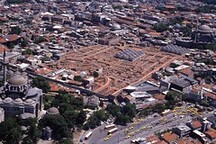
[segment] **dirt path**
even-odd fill
[[[161,65],[155,69],[151,71],[144,76],[142,78],[135,82],[130,84],[131,85],[133,85],[141,81],[146,80],[148,79],[146,78],[148,78],[154,73],[160,70],[161,68],[166,67],[172,62],[175,60],[176,60],[182,57],[183,56],[177,56],[175,57],[174,57],[169,60],[165,63]],[[126,87],[122,88],[112,94],[112,95],[116,95],[116,96]]]

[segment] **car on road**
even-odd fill
[[[128,132],[129,130],[130,129],[125,129],[124,132]]]
[[[134,128],[132,125],[130,128],[129,126],[129,130],[130,130]]]
[[[104,140],[105,141],[109,140],[109,137],[105,137]]]
[[[140,129],[145,130],[147,128],[144,126]]]
[[[138,129],[134,132],[138,133],[140,130],[141,129]]]

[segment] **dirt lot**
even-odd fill
[[[64,57],[55,63],[52,64],[55,69],[65,68],[66,69],[71,69],[75,70],[79,72],[84,71],[91,72],[97,69],[103,68],[103,74],[96,81],[95,85],[93,86],[93,90],[97,92],[105,95],[110,94],[117,94],[119,90],[120,90],[130,84],[137,82],[137,81],[149,78],[152,72],[154,72],[167,65],[175,59],[176,59],[180,56],[163,52],[162,52],[155,48],[144,47],[124,46],[120,47],[95,45],[97,46],[86,47],[79,50],[75,52],[71,52],[67,53]],[[143,51],[145,54],[135,61],[131,62],[132,61],[122,60],[114,57],[115,54],[127,48],[139,51]]]

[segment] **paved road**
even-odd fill
[[[104,139],[107,135],[108,130],[104,130],[104,126],[106,125],[103,125],[93,130],[93,134],[89,139],[87,143],[90,144],[126,144],[130,143],[131,140],[140,137],[146,137],[160,131],[161,130],[165,130],[168,128],[173,128],[177,126],[181,123],[185,123],[193,119],[192,118],[190,115],[185,115],[182,117],[178,116],[180,115],[174,116],[174,113],[171,113],[165,116],[151,117],[149,117],[145,118],[143,122],[141,122],[134,124],[129,124],[129,125],[124,127],[122,126],[118,126],[118,131],[112,135],[112,136],[109,140],[105,141],[104,140]],[[134,134],[136,135],[129,137],[131,138],[126,139],[126,137],[130,132],[134,132],[139,129],[141,130],[138,132]],[[213,112],[206,112],[203,117],[207,117],[213,114]],[[143,126],[148,127],[148,126],[152,126],[152,128],[151,129],[143,130],[141,129]],[[133,129],[129,130],[129,132],[125,132],[125,129],[127,129],[132,126],[133,126]],[[164,118],[168,120],[164,122],[162,122],[160,120],[161,118]],[[185,109],[185,105],[182,109],[183,110]]]
[[[190,120],[191,120],[191,117],[189,116],[181,118],[177,117],[169,120],[171,121],[167,123],[161,123],[158,125],[153,125],[153,128],[145,131],[141,131],[143,132],[136,134],[138,135],[135,135],[129,139],[124,139],[120,140],[121,141],[117,143],[119,144],[125,144],[130,143],[130,141],[138,137],[144,137],[142,136],[146,137],[151,135],[155,133],[156,131],[165,130],[169,128],[170,129],[175,127],[181,123],[185,123]]]
[[[141,122],[135,125],[133,125],[134,128],[127,133],[125,132],[124,131],[125,129],[120,130],[114,134],[113,135],[108,141],[105,141],[102,139],[95,144],[111,144],[116,143],[125,144],[130,143],[131,140],[137,137],[141,137],[150,135],[154,134],[155,131],[158,131],[164,129],[164,130],[173,126],[173,127],[179,124],[182,120],[179,119],[179,117],[173,117],[173,114],[170,114],[164,117],[167,119],[173,120],[168,123],[161,123],[160,120],[161,117],[152,118],[148,119],[143,122]],[[128,133],[132,132],[136,131],[137,130],[142,128],[143,126],[147,127],[150,126],[154,127],[148,130],[141,130],[133,136],[128,139],[124,138],[128,135]],[[185,122],[191,119],[191,117],[187,117],[189,118],[184,118],[184,120]],[[160,123],[157,125],[155,124]]]
[[[129,125],[124,127],[122,126],[118,126],[118,131],[115,133],[113,135],[108,141],[104,141],[104,139],[107,135],[108,130],[104,130],[104,126],[106,125],[103,125],[95,129],[94,130],[92,136],[89,138],[88,143],[91,144],[109,144],[118,143],[120,141],[124,140],[127,134],[123,131],[126,129],[132,126],[135,127],[130,131],[135,131],[137,129],[141,128],[143,126],[147,126],[160,121],[161,116],[157,116],[159,117],[148,117],[142,122],[140,122],[134,125],[130,124]],[[173,117],[173,114],[170,114],[165,117],[169,118]]]

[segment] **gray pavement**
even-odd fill
[[[93,133],[92,135],[87,141],[83,141],[86,143],[91,144],[129,144],[131,140],[132,140],[139,137],[143,138],[151,135],[155,133],[155,132],[159,132],[161,130],[171,129],[175,127],[181,123],[185,123],[193,119],[191,118],[194,118],[189,115],[182,115],[184,116],[177,115],[176,117],[174,113],[170,113],[170,114],[164,116],[152,117],[151,116],[144,118],[144,121],[133,124],[128,124],[128,126],[116,126],[118,127],[118,131],[113,134],[112,135],[109,140],[104,141],[104,138],[107,136],[108,130],[104,130],[105,124],[93,130],[92,129]],[[213,114],[213,112],[206,112],[203,117],[207,117]],[[134,135],[128,138],[126,138],[130,132],[134,132]],[[144,127],[150,127],[148,126],[152,126],[152,128],[146,129],[141,129]],[[160,121],[161,118],[164,118],[168,120],[166,121]],[[127,131],[129,132],[125,132],[125,130],[131,128],[129,127],[134,127],[130,130]],[[186,110],[185,109],[185,106],[183,106],[182,111]]]

